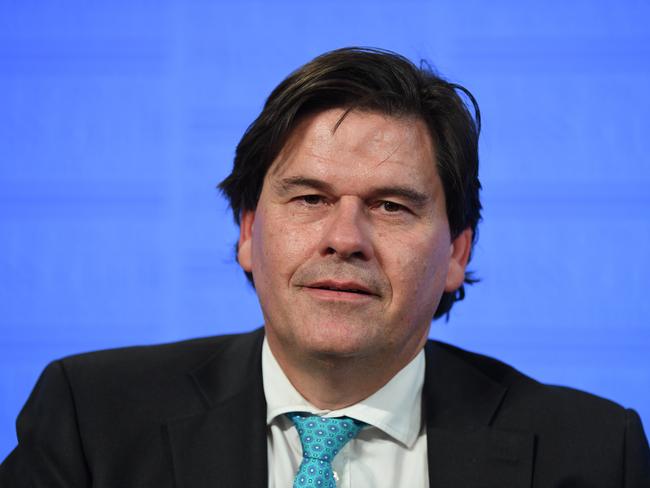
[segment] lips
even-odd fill
[[[363,295],[374,296],[378,296],[378,294],[368,287],[361,283],[349,281],[339,281],[325,280],[305,285],[305,288],[330,291]]]

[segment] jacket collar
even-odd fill
[[[425,348],[426,361],[425,380],[423,392],[423,410],[427,427],[427,439],[430,488],[488,486],[529,487],[532,482],[534,435],[528,432],[503,431],[491,426],[508,391],[507,385],[488,376],[461,356],[467,353],[431,340]]]
[[[268,485],[266,426],[266,404],[263,391],[261,368],[261,351],[263,336],[263,328],[250,333],[239,336],[223,342],[221,347],[203,364],[189,374],[207,407],[204,411],[183,418],[170,420],[164,427],[164,434],[168,437],[176,487],[202,488],[255,486],[263,487]]]

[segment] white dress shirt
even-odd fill
[[[348,416],[369,424],[336,455],[332,464],[338,488],[393,488],[398,487],[421,488],[428,487],[428,470],[425,426],[421,414],[421,399],[425,361],[423,350],[384,386],[365,400],[345,408],[333,411],[318,409],[303,398],[290,382],[275,359],[265,338],[262,353],[263,385],[267,403],[267,445],[270,488],[291,488],[302,458],[302,446],[295,426],[284,414],[289,412],[300,411],[328,417]]]

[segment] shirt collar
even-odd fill
[[[267,425],[271,424],[278,416],[295,411],[303,411],[318,415],[330,417],[348,416],[374,426],[409,448],[415,443],[421,428],[421,400],[425,366],[424,350],[422,350],[384,386],[372,395],[358,403],[341,409],[332,411],[319,409],[306,400],[294,387],[284,373],[271,351],[265,337],[262,350],[263,385],[267,404]]]

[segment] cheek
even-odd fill
[[[401,296],[401,300],[423,304],[436,301],[443,290],[448,269],[448,247],[443,239],[432,238],[428,240],[407,243],[403,248],[405,251],[397,255],[392,265],[392,280],[395,295]]]
[[[271,281],[280,276],[291,276],[295,270],[306,258],[313,248],[313,237],[317,234],[314,230],[305,226],[297,226],[284,221],[263,216],[254,223],[259,225],[256,233],[252,248],[253,256],[253,272],[264,277],[266,281]],[[275,225],[265,225],[266,222],[275,222]]]

